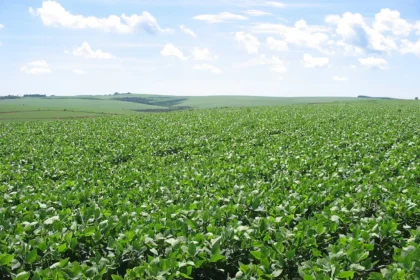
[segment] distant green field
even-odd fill
[[[202,96],[198,97],[153,95],[139,94],[120,94],[116,95],[88,96],[58,96],[42,98],[27,97],[18,99],[10,99],[0,100],[0,121],[43,119],[56,119],[69,118],[92,117],[108,115],[128,115],[137,114],[140,112],[165,112],[178,110],[211,108],[236,107],[273,106],[279,105],[308,104],[338,102],[348,102],[359,101],[362,99],[352,98],[328,97],[304,97],[300,98],[280,97],[233,96]]]
[[[15,110],[25,111],[34,109],[53,110],[63,109],[84,111],[106,113],[125,114],[129,113],[133,110],[147,109],[156,107],[151,105],[135,103],[125,102],[115,100],[97,99],[98,100],[79,98],[21,98],[23,99],[0,100],[0,112],[12,107]]]
[[[56,119],[86,118],[102,116],[109,114],[104,114],[88,112],[72,111],[27,111],[23,112],[0,113],[0,120],[5,121],[35,120]]]
[[[359,99],[353,98],[327,97],[307,97],[293,98],[285,97],[281,98],[277,97],[263,97],[241,96],[211,96],[207,97],[188,97],[186,101],[181,102],[182,106],[190,106],[196,108],[230,107],[246,107],[265,106],[288,105],[299,104],[322,103],[336,102],[351,101],[356,101]]]

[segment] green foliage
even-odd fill
[[[420,111],[416,103],[384,102],[368,102],[264,108],[188,111],[157,115],[146,115],[63,121],[0,124],[0,279],[309,279],[420,279],[420,193]]]

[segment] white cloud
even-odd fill
[[[331,78],[335,81],[342,82],[347,82],[348,80],[348,78],[346,77],[334,76]]]
[[[380,32],[385,32],[389,31],[395,35],[401,35],[408,36],[414,28],[414,25],[410,24],[405,20],[400,18],[400,12],[396,10],[382,9],[380,13],[376,14],[375,19],[373,26],[374,29]]]
[[[365,50],[363,48],[356,46],[348,44],[342,41],[337,41],[339,42],[335,42],[336,46],[342,48],[342,54],[344,55],[357,56],[361,56],[365,54]]]
[[[192,53],[194,60],[202,61],[217,60],[218,58],[218,56],[212,54],[209,49],[205,48],[196,48],[198,47],[194,48]]]
[[[388,67],[388,63],[385,59],[372,57],[369,57],[365,58],[360,58],[359,61],[361,65],[367,67],[367,68],[376,69],[386,70]]]
[[[47,0],[42,2],[42,7],[35,10],[33,8],[29,8],[29,12],[33,15],[40,17],[44,25],[48,26],[68,28],[71,29],[95,29],[107,32],[130,33],[139,27],[149,33],[168,32],[172,30],[166,29],[162,29],[155,18],[145,10],[141,15],[134,14],[130,16],[123,14],[121,16],[111,15],[106,18],[98,18],[94,16],[73,15],[57,2],[55,1]]]
[[[196,38],[197,37],[196,33],[192,31],[192,30],[188,28],[184,25],[181,25],[180,28],[184,33]]]
[[[223,72],[218,68],[215,66],[208,64],[198,64],[193,67],[194,70],[208,70],[212,72],[212,73],[219,74]]]
[[[44,60],[37,60],[39,61],[35,61],[25,64],[28,66],[32,67],[47,68],[49,67],[48,63]]]
[[[73,55],[76,56],[80,56],[85,58],[94,59],[112,59],[116,57],[111,54],[100,50],[92,50],[91,46],[86,42],[84,42],[81,46],[73,50]]]
[[[267,65],[268,64],[271,65],[271,71],[281,73],[286,73],[288,70],[287,64],[277,56],[272,56],[272,58],[265,61]],[[264,57],[262,57],[263,63],[264,61]]]
[[[264,3],[266,4],[265,5],[277,8],[283,8],[287,6],[286,4],[280,2],[268,1]]]
[[[181,60],[187,60],[187,57],[184,56],[183,52],[172,44],[169,43],[165,45],[161,51],[161,55],[167,57],[172,56],[176,57]]]
[[[248,18],[244,16],[230,13],[228,12],[224,12],[217,14],[213,14],[199,15],[194,17],[194,19],[199,20],[206,21],[210,23],[220,23],[225,21],[234,20],[248,20]]]
[[[352,69],[357,69],[357,66],[355,65],[350,65],[349,67]]]
[[[351,46],[365,50],[366,49],[370,49],[376,51],[380,51],[389,52],[397,49],[395,38],[383,35],[380,31],[368,25],[361,14],[355,14],[347,12],[343,16],[333,15],[327,16],[325,20],[328,23],[336,26],[336,33],[341,39],[341,46]]]
[[[249,16],[256,17],[258,17],[268,15],[273,15],[270,13],[259,10],[248,10],[243,12]]]
[[[305,68],[324,68],[329,66],[329,62],[330,62],[329,58],[325,57],[314,57],[308,54],[305,54],[303,60],[303,64]]]
[[[270,58],[263,54],[258,57],[247,62],[242,65],[244,67],[256,66],[261,65],[267,65],[271,66],[270,69],[271,71],[281,73],[286,73],[288,70],[287,64],[277,56],[273,56]]]
[[[420,57],[420,40],[419,40],[415,43],[412,42],[408,40],[403,40],[401,46],[400,51],[403,55],[404,54],[412,53]]]
[[[267,43],[268,47],[270,50],[279,51],[286,51],[289,49],[288,46],[287,42],[283,40],[277,40],[272,37],[268,37],[267,39]]]
[[[45,74],[50,73],[52,72],[47,62],[43,60],[37,60],[39,61],[35,61],[28,63],[21,67],[20,71],[29,74]]]
[[[260,41],[254,36],[246,33],[242,31],[240,32],[236,32],[235,35],[235,40],[243,45],[246,50],[248,53],[249,54],[258,54],[260,45],[261,45]]]
[[[267,34],[275,34],[279,36],[288,44],[292,44],[299,47],[303,47],[317,50],[323,53],[328,54],[332,54],[330,47],[331,44],[329,36],[326,32],[328,32],[328,28],[317,26],[312,26],[308,25],[304,20],[298,20],[294,26],[289,26],[282,24],[263,23],[255,26],[252,29],[253,32]]]
[[[76,74],[81,75],[86,74],[86,71],[79,69],[75,69],[72,71]]]

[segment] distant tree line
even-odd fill
[[[5,96],[0,96],[0,100],[11,99],[17,99],[21,98],[18,96],[12,95],[9,95]]]
[[[40,98],[45,97],[48,95],[44,94],[27,94],[23,95],[23,97],[27,97]]]

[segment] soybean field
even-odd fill
[[[267,107],[191,110],[154,114],[139,114],[124,116],[104,116],[82,119],[0,123],[0,279],[305,279],[420,279],[420,104],[413,101],[364,101]]]

